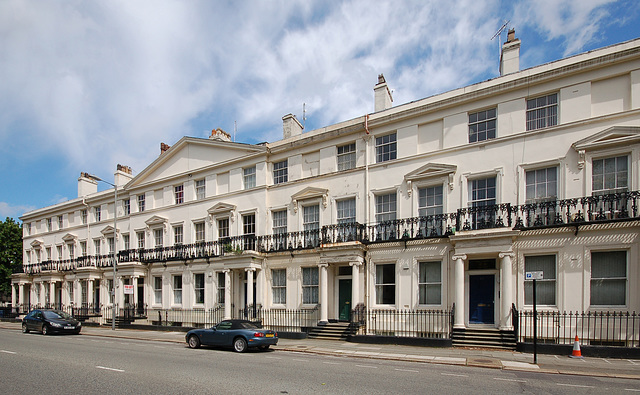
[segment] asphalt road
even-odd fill
[[[335,357],[278,351],[238,353],[227,350],[206,348],[192,350],[181,344],[89,336],[44,336],[37,334],[23,334],[14,330],[0,329],[0,391],[5,394],[62,393],[174,394],[179,393],[258,393],[262,394],[327,393],[369,394],[410,393],[463,393],[468,394],[563,393],[627,393],[640,392],[640,382],[634,380],[558,375],[382,360],[367,360],[344,357]]]

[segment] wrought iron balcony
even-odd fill
[[[245,251],[265,254],[319,248],[330,248],[336,244],[353,243],[367,244],[435,238],[445,238],[458,232],[497,228],[523,230],[556,227],[575,227],[588,224],[634,220],[640,220],[638,206],[640,191],[634,191],[517,205],[507,203],[475,207],[459,208],[457,212],[393,220],[367,225],[356,222],[323,226],[319,229],[257,236],[253,234],[229,237],[214,241],[185,244],[147,249],[132,249],[118,252],[118,262],[135,262],[146,264],[155,262],[184,261],[199,259],[209,259],[224,256],[242,255]],[[32,274],[48,271],[68,271],[89,267],[99,268],[112,266],[112,255],[98,255],[23,265],[24,273]]]

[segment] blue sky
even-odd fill
[[[77,197],[77,179],[83,170],[111,181],[117,164],[130,165],[136,175],[157,157],[161,141],[171,145],[184,136],[207,137],[212,129],[221,128],[232,134],[237,123],[236,141],[250,143],[280,140],[282,133],[282,116],[292,112],[302,121],[303,102],[307,109],[306,131],[373,112],[373,87],[382,72],[393,92],[394,106],[498,76],[499,43],[491,38],[506,19],[522,41],[520,65],[525,68],[601,47],[640,37],[640,12],[637,0],[430,1],[370,0],[336,1],[286,0],[234,2],[225,1],[105,0],[87,1],[3,0],[0,4],[0,164],[0,218],[17,218],[25,212]]]

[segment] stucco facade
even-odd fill
[[[520,71],[512,41],[503,76],[395,107],[383,76],[375,87],[375,112],[306,133],[294,117],[284,116],[283,140],[257,145],[233,143],[224,132],[214,130],[210,139],[183,137],[134,177],[128,168],[120,166],[113,183],[118,186],[117,248],[118,252],[115,303],[144,305],[159,309],[222,309],[228,318],[249,304],[271,309],[319,309],[319,321],[346,320],[355,306],[394,310],[448,310],[455,304],[454,326],[484,325],[507,329],[512,326],[512,306],[526,310],[532,305],[524,272],[544,270],[542,309],[563,311],[640,310],[638,259],[640,164],[640,40],[634,40]],[[24,214],[24,272],[13,275],[13,305],[111,305],[114,189],[97,192],[97,181],[84,172],[79,179],[78,198]],[[133,285],[133,294],[124,295],[124,287]]]

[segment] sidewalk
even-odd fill
[[[467,366],[518,371],[620,378],[640,380],[640,360],[592,358],[574,359],[567,356],[538,355],[538,363],[533,365],[533,354],[490,349],[452,348],[434,348],[391,345],[362,344],[340,341],[310,339],[279,339],[278,345],[272,349],[282,351],[360,358],[379,359]],[[185,332],[172,332],[126,329],[118,329],[114,331],[109,327],[83,327],[82,334],[86,336],[95,336],[173,342],[185,345]],[[0,322],[0,328],[20,330],[20,323]]]

